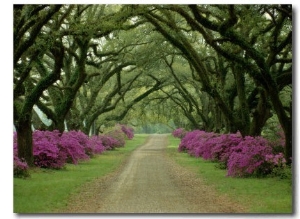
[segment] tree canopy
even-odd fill
[[[226,133],[240,131],[242,135],[259,136],[269,129],[281,126],[285,134],[286,144],[285,158],[292,157],[292,30],[292,5],[128,5],[14,5],[13,12],[14,19],[13,36],[14,94],[13,98],[14,112],[14,125],[18,134],[19,157],[25,158],[28,164],[33,164],[32,149],[32,124],[36,129],[81,130],[88,134],[96,134],[102,131],[102,127],[117,123],[126,123],[142,127],[149,123],[166,125],[172,128],[181,127]],[[38,109],[51,121],[51,125],[42,123],[34,108]]]

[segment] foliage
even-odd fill
[[[131,140],[134,136],[134,130],[133,128],[123,124],[121,124],[120,127],[121,127],[121,131],[126,135],[129,140]]]
[[[232,148],[239,144],[239,143],[242,139],[242,137],[240,133],[239,132],[235,134],[224,134],[216,137],[211,141],[215,141],[215,145],[211,148],[211,157],[208,157],[208,159],[210,159],[218,161],[222,163],[226,166],[227,166],[227,162],[229,158],[231,150],[231,148]]]
[[[77,164],[79,160],[85,160],[90,158],[85,154],[85,149],[89,143],[89,139],[86,135],[79,131],[70,131],[68,132],[64,132],[61,137],[58,145],[60,150],[63,153],[67,155],[67,162],[70,163]]]
[[[280,176],[270,175],[270,177],[259,178],[255,177],[244,178],[224,177],[227,173],[227,170],[215,168],[216,163],[200,158],[191,157],[184,153],[179,153],[176,151],[181,140],[170,135],[169,138],[169,144],[167,148],[167,154],[169,158],[176,161],[181,166],[191,171],[203,181],[208,186],[212,186],[220,196],[225,195],[235,201],[242,204],[244,206],[247,213],[253,213],[290,214],[295,211],[293,199],[294,193],[292,183],[288,178],[284,179],[280,179]],[[292,172],[291,168],[287,167],[281,170],[282,176],[285,173],[291,176]]]
[[[93,135],[95,136],[91,136],[89,140],[89,144],[85,146],[85,152],[89,157],[93,157],[95,154],[99,154],[103,153],[106,149],[100,137],[101,136]]]
[[[17,178],[25,178],[30,176],[29,172],[29,168],[26,162],[26,161],[20,159],[16,156],[14,156],[13,171],[13,176]]]
[[[172,134],[174,137],[182,139],[185,135],[187,132],[182,128],[179,128],[175,129],[172,133]]]
[[[228,132],[235,133],[238,129],[244,135],[259,136],[266,128],[266,123],[272,114],[284,129],[285,141],[284,155],[288,163],[292,154],[292,5],[123,5],[32,5],[14,5],[13,11],[14,23],[14,123],[21,139],[18,145],[21,156],[25,158],[29,165],[33,165],[31,130],[32,120],[36,128],[64,130],[65,120],[69,130],[81,130],[86,134],[96,134],[106,122],[122,122],[127,114],[133,120],[125,120],[128,124],[139,119],[142,123],[151,122],[167,124],[171,120],[179,127],[190,129],[202,129],[208,132]],[[38,122],[30,116],[35,105],[52,121],[51,127],[37,127]],[[205,156],[212,156],[208,152]],[[198,151],[199,155],[204,152]]]
[[[113,153],[105,152],[105,156],[96,156],[88,162],[80,163],[78,165],[66,164],[67,171],[39,169],[30,170],[31,177],[27,180],[15,178],[13,182],[14,186],[13,193],[13,213],[31,213],[29,214],[37,213],[65,213],[63,210],[67,204],[73,201],[70,197],[70,195],[77,191],[84,185],[89,182],[104,176],[112,172],[122,164],[134,149],[135,149],[144,142],[147,137],[146,135],[136,135],[133,140],[127,141],[125,147],[121,148]]]
[[[192,79],[198,83],[198,90],[207,93],[212,103],[205,101],[198,106],[197,99],[192,98],[194,93],[188,91],[177,69],[172,67],[174,59],[167,61],[177,85],[168,96],[181,108],[183,113],[195,127],[192,129],[202,129],[219,132],[223,130],[233,133],[238,130],[245,136],[259,136],[267,121],[275,112],[279,122],[283,128],[286,139],[285,154],[286,158],[292,157],[292,97],[291,93],[292,75],[292,5],[256,5],[250,6],[234,5],[158,5],[150,7],[142,6],[149,11],[143,15],[163,37],[181,53],[181,57],[185,58],[189,61],[191,68],[189,72]],[[282,94],[287,98],[283,102]],[[213,121],[213,127],[208,127]],[[210,112],[204,111],[208,107]],[[182,104],[183,99],[187,100]]]
[[[266,157],[272,155],[272,149],[266,139],[260,137],[256,137],[246,136],[237,146],[233,148],[229,157],[227,166],[228,170],[228,176],[238,176],[240,177],[254,175],[265,175],[270,173],[272,169],[267,162]],[[267,160],[271,162],[273,161]]]
[[[39,167],[46,168],[60,169],[63,168],[66,162],[67,157],[67,153],[64,151],[60,151],[59,145],[60,141],[60,133],[56,130],[52,131],[41,131],[37,130],[33,132],[33,146],[34,164]]]
[[[112,130],[105,134],[108,135],[117,141],[115,143],[113,146],[113,148],[124,147],[125,145],[125,136],[126,136],[123,131],[117,128],[115,128]]]
[[[286,161],[284,157],[283,153],[279,153],[274,149],[269,141],[262,137],[254,137],[248,136],[242,137],[240,133],[232,134],[219,134],[211,132],[207,132],[200,130],[194,130],[189,132],[182,138],[178,148],[179,152],[185,151],[192,156],[197,157],[201,157],[206,160],[210,160],[219,162],[221,167],[226,167],[227,171],[227,176],[239,177],[256,176],[270,175],[275,168],[284,169]]]
[[[72,131],[61,133],[57,130],[51,131],[47,131],[35,130],[33,133],[33,143],[34,165],[41,168],[62,169],[67,163],[76,164],[81,160],[87,160],[96,154],[100,154],[107,150],[111,150],[117,147],[124,147],[125,143],[125,136],[129,139],[133,139],[133,129],[124,125],[122,126],[116,126],[116,128],[110,132],[104,135],[94,136],[89,137],[80,131]],[[27,176],[28,171],[28,167],[27,163],[18,157],[17,134],[15,131],[13,138],[14,146],[14,173],[15,177]],[[123,132],[120,128],[123,127]],[[127,135],[124,134],[126,131]]]
[[[116,139],[108,135],[104,134],[100,135],[98,137],[101,141],[106,151],[107,150],[112,150],[116,148],[117,146],[118,148],[119,143],[120,142]]]
[[[289,180],[290,185],[292,186],[293,179],[292,174],[292,168],[288,166],[284,167],[286,168],[278,167],[273,168],[271,175],[271,176],[278,177],[280,179],[285,179]]]
[[[25,178],[29,176],[28,168],[29,170],[29,168],[25,160],[19,158],[18,156],[17,149],[17,134],[15,131],[13,134],[13,160],[14,158],[13,167],[14,177],[19,178]]]
[[[213,135],[213,133],[209,133],[201,130],[194,130],[192,131],[187,133],[183,139],[182,139],[178,149],[180,151],[186,151],[191,155],[196,156],[196,153],[199,157],[201,152],[202,151],[198,151],[196,152],[197,149],[202,147],[207,139],[212,135]]]

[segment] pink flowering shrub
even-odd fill
[[[103,153],[106,149],[105,146],[104,146],[100,136],[95,136],[97,135],[90,137],[89,142],[86,146],[85,148],[85,152],[89,157],[93,157],[95,154],[99,154]]]
[[[101,139],[96,136],[89,137],[83,133],[79,131],[73,131],[67,132],[60,134],[58,130],[50,131],[41,131],[37,130],[33,132],[33,145],[34,165],[40,167],[45,168],[60,169],[64,167],[66,163],[77,164],[79,160],[87,160],[91,156],[102,153],[105,149],[101,141]],[[14,134],[14,156],[18,157],[17,156],[17,143],[16,134]],[[16,159],[16,164],[20,162]]]
[[[266,155],[272,154],[272,149],[270,145],[267,140],[261,137],[256,137],[246,136],[243,141],[240,142],[234,149],[230,155],[227,166],[228,170],[228,176],[235,176],[242,177],[252,175],[264,175],[270,173],[271,170],[265,159]]]
[[[286,162],[285,157],[283,153],[278,153],[280,154],[267,154],[265,157],[265,161],[269,164],[272,169],[275,168],[284,168],[286,166]]]
[[[226,166],[227,166],[227,162],[229,158],[230,154],[234,147],[238,145],[242,140],[242,137],[240,133],[239,132],[235,134],[223,134],[216,137],[215,138],[215,143],[211,149],[211,155],[206,159],[209,159],[221,162],[222,163]]]
[[[132,139],[133,137],[133,129],[126,126],[121,126],[104,135],[94,136],[89,137],[80,131],[72,131],[61,133],[57,130],[51,131],[43,131],[37,130],[33,132],[33,154],[35,166],[43,168],[62,169],[66,163],[78,164],[79,160],[87,160],[96,154],[100,154],[107,150],[111,150],[117,147],[125,147],[125,138]],[[18,158],[17,133],[14,131],[13,142],[14,164],[14,175],[17,177],[22,175],[22,171],[24,176],[27,174],[28,166],[24,160]]]
[[[116,148],[123,147],[125,146],[125,139],[132,139],[134,136],[133,130],[132,128],[125,125],[116,125],[113,130],[112,130],[105,134],[99,135],[99,136],[101,139],[102,143],[106,150],[112,150]]]
[[[195,131],[188,132],[182,139],[178,149],[180,151],[186,151],[191,155],[196,157],[200,157],[201,156],[205,153],[209,153],[210,149],[208,145],[208,148],[206,145],[206,141],[214,136],[216,136],[216,134],[211,132],[207,132],[200,130],[193,130]]]
[[[125,135],[126,135],[129,140],[131,140],[134,136],[134,129],[128,126],[122,124],[121,126],[120,124],[121,130]]]
[[[226,168],[228,171],[227,175],[235,177],[246,177],[252,175],[260,176],[270,174],[274,168],[284,168],[286,162],[283,153],[278,153],[278,149],[274,150],[273,144],[272,144],[267,140],[262,137],[255,137],[247,136],[243,138],[239,132],[235,134],[220,134],[199,130],[196,130],[186,133],[182,139],[178,149],[179,152],[186,152],[192,156],[198,157],[202,157],[203,159],[215,161],[219,162],[221,168]]]
[[[107,150],[112,150],[116,148],[117,146],[118,148],[119,142],[119,141],[112,137],[108,135],[102,134],[104,135],[100,135],[98,136],[102,143],[106,151]]]
[[[114,129],[106,134],[107,135],[116,140],[114,143],[113,148],[124,147],[125,145],[125,139],[126,135],[124,133],[121,129],[115,128],[117,129]]]
[[[189,152],[187,153],[194,155],[193,150],[199,146],[198,142],[201,141],[201,136],[206,132],[199,130],[194,130],[192,131],[187,133],[182,139],[178,149],[179,152]]]
[[[198,142],[197,148],[194,149],[195,152],[194,153],[195,157],[201,157],[205,159],[209,159],[211,160],[212,149],[215,145],[217,142],[216,140],[218,136],[218,134],[211,132],[205,132],[201,133],[200,139]]]
[[[61,137],[59,142],[58,145],[60,152],[66,155],[68,163],[77,164],[79,160],[85,160],[89,159],[89,157],[85,152],[85,148],[86,148],[89,141],[88,136],[79,131],[70,131],[68,132],[64,132]]]
[[[58,130],[50,131],[41,131],[37,130],[33,132],[33,146],[34,164],[39,167],[46,168],[60,169],[64,167],[66,161],[67,155],[67,154],[60,150],[58,146],[58,144],[60,141],[60,134]]]
[[[292,169],[291,167],[286,165],[286,161],[283,153],[280,153],[275,155],[273,154],[266,155],[266,161],[269,166],[272,170],[271,175],[277,177],[278,177],[281,179],[289,179],[291,186],[292,184]]]
[[[69,139],[71,135],[71,138],[75,139],[75,141],[77,141],[80,146],[81,147],[78,146],[77,150],[78,154],[78,160],[82,159],[84,160],[89,158],[87,157],[91,157],[95,155],[96,154],[100,154],[104,152],[105,150],[105,148],[102,143],[101,138],[98,138],[100,137],[96,135],[90,137],[80,131],[70,131],[63,134],[68,136],[67,137]],[[82,148],[84,149],[84,154],[81,149],[78,148]]]
[[[16,156],[14,156],[13,171],[13,173],[14,177],[19,178],[25,178],[30,176],[29,172],[29,168],[26,162],[27,161],[21,160]]]
[[[172,134],[174,137],[182,139],[185,135],[187,132],[188,131],[186,131],[182,128],[179,128],[175,129],[172,133]]]

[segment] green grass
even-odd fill
[[[248,209],[249,213],[292,213],[292,186],[289,180],[285,180],[277,178],[238,178],[226,177],[226,170],[223,170],[216,168],[216,164],[210,161],[206,161],[201,158],[194,158],[185,153],[178,153],[177,149],[181,139],[176,139],[171,136],[169,138],[168,155],[174,159],[177,163],[186,168],[188,168],[202,178],[206,184],[214,187],[219,194],[223,194],[240,203]]]
[[[67,205],[69,196],[79,190],[80,186],[87,182],[103,176],[115,170],[118,166],[122,164],[132,151],[137,147],[145,142],[148,135],[136,134],[134,138],[126,143],[125,148],[119,148],[113,151],[108,151],[85,162],[81,162],[77,165],[68,164],[65,170],[48,170],[36,169],[30,170],[31,177],[27,179],[22,179],[14,178],[14,213],[50,213]]]

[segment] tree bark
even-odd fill
[[[270,117],[271,116],[270,107],[268,107],[266,92],[264,89],[260,89],[260,96],[259,101],[255,110],[254,108],[252,113],[253,117],[250,128],[250,133],[248,133],[252,136],[260,136],[261,134],[261,132],[266,122]]]
[[[61,70],[62,64],[63,55],[64,51],[62,47],[54,47],[51,51],[55,58],[55,66],[52,73],[41,79],[37,85],[33,89],[29,95],[19,105],[16,99],[14,102],[14,110],[15,108],[14,114],[15,124],[17,132],[18,146],[18,155],[20,159],[23,157],[29,166],[34,166],[33,159],[32,132],[31,127],[32,112],[34,104],[37,103],[44,90],[45,90],[59,78]]]
[[[30,167],[34,166],[33,150],[32,139],[31,119],[31,112],[25,116],[18,121],[15,125],[17,133],[18,151],[18,157],[25,160]]]
[[[277,91],[276,86],[274,88],[274,84],[270,84],[268,91],[270,99],[280,123],[283,129],[285,137],[285,158],[288,164],[292,162],[291,158],[293,157],[292,146],[292,113],[290,113],[290,118],[287,116],[281,101],[280,101],[278,89]]]

